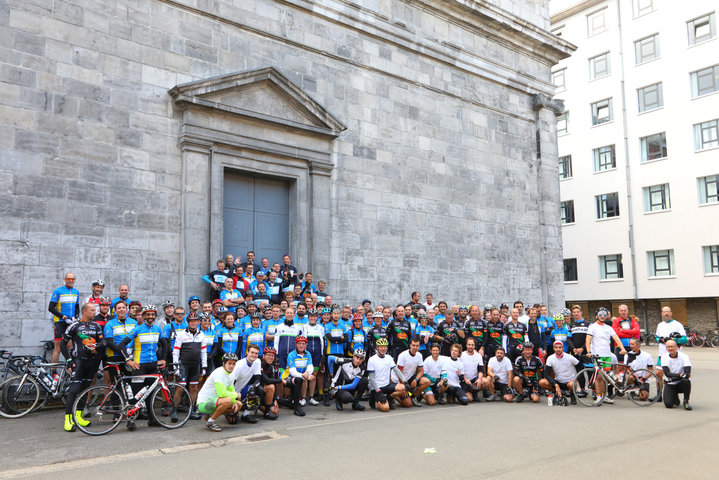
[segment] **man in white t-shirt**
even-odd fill
[[[456,403],[463,405],[468,405],[468,398],[466,393],[462,386],[464,382],[464,366],[459,357],[462,352],[462,348],[460,344],[453,344],[450,348],[450,357],[444,357],[446,376],[448,387],[447,389],[454,399]]]
[[[596,312],[596,322],[591,324],[588,328],[585,341],[586,345],[587,356],[595,355],[600,357],[599,362],[600,367],[603,368],[608,375],[612,376],[612,361],[613,355],[611,345],[611,339],[620,347],[619,353],[623,355],[627,353],[623,346],[620,338],[616,333],[613,328],[605,323],[606,319],[610,316],[608,310],[601,306]],[[602,377],[598,376],[596,381],[597,393],[599,397],[603,397],[606,387]],[[607,397],[603,398],[604,403],[612,404],[615,402],[611,398]],[[601,404],[603,400],[599,398],[597,404]]]
[[[513,381],[513,366],[511,362],[505,355],[505,351],[503,347],[497,347],[495,356],[488,361],[487,370],[487,378],[485,385],[488,389],[490,393],[489,401],[494,401],[502,398],[507,402],[511,403],[513,400],[513,395],[509,386]],[[495,393],[498,389],[499,394]]]
[[[242,399],[247,403],[248,397],[256,397],[255,389],[259,386],[261,374],[261,361],[258,357],[260,348],[256,345],[249,345],[245,358],[238,361],[231,375],[234,380],[235,391],[240,393]],[[250,416],[250,410],[245,409],[241,418],[244,423],[256,423],[257,419],[254,415]]]
[[[564,346],[562,340],[556,340],[553,344],[554,353],[547,358],[544,371],[544,377],[539,381],[539,385],[543,388],[550,391],[554,390],[557,397],[562,397],[562,390],[568,390],[570,394],[571,404],[576,405],[576,399],[573,392],[574,382],[576,375],[576,365],[580,362],[577,358],[564,352]],[[550,376],[550,369],[552,374]]]
[[[376,349],[377,353],[368,359],[367,369],[371,390],[369,403],[371,408],[378,408],[381,412],[386,412],[394,408],[387,396],[397,400],[405,407],[411,407],[412,403],[407,393],[410,389],[403,374],[398,368],[391,356],[387,355],[388,341],[386,338],[381,338],[376,341]],[[402,383],[392,383],[390,375],[391,371],[395,373],[397,377]]]
[[[461,355],[460,360],[463,365],[464,381],[461,385],[467,395],[469,401],[479,402],[482,395],[482,389],[485,388],[484,383],[484,364],[482,356],[476,349],[476,341],[475,337],[468,337],[466,341],[466,349]]]
[[[692,410],[689,400],[691,389],[691,384],[690,380],[691,372],[691,363],[689,357],[684,353],[679,351],[677,343],[673,340],[669,340],[664,343],[668,352],[661,356],[661,367],[665,378],[663,394],[663,401],[666,408],[672,408],[680,404],[679,397],[679,393],[683,393],[683,406],[685,410]]]
[[[424,377],[424,363],[422,355],[419,353],[420,341],[420,336],[415,336],[410,339],[409,349],[399,354],[397,362],[397,367],[403,374],[412,390],[411,404],[418,408],[422,406],[420,402],[422,393],[430,386],[430,382],[428,378]],[[398,377],[393,371],[391,374],[391,382],[398,383],[399,381]]]
[[[666,306],[661,309],[662,321],[657,326],[655,337],[658,344],[658,356],[656,366],[656,373],[660,381],[660,388],[663,381],[663,372],[661,360],[662,356],[667,352],[665,345],[666,341],[673,339],[678,346],[678,351],[682,351],[682,345],[687,343],[686,331],[683,325],[678,321],[672,318],[673,313],[670,307]]]

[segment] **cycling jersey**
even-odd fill
[[[345,322],[340,320],[335,324],[334,322],[330,322],[325,325],[325,334],[327,342],[326,349],[327,354],[339,355],[342,356],[345,352],[347,336],[346,335],[348,329]]]
[[[197,405],[210,404],[216,405],[218,399],[227,397],[232,398],[234,404],[238,395],[234,390],[234,379],[229,371],[228,373],[222,366],[215,369],[209,376],[197,395]],[[209,413],[215,410],[213,408]]]
[[[323,326],[317,323],[313,325],[309,323],[303,326],[305,335],[308,341],[306,349],[312,356],[313,366],[319,367],[321,357],[324,350],[325,336],[325,330]]]
[[[235,321],[235,325],[237,326],[243,331],[252,327],[251,316],[249,315],[245,315],[241,317],[238,317]]]
[[[297,315],[293,318],[293,323],[296,324],[301,325],[305,325],[309,323],[309,319],[308,315],[301,316]]]
[[[205,368],[207,367],[207,352],[204,333],[198,328],[194,334],[187,329],[177,333],[174,347],[172,351],[173,364],[198,364]]]
[[[393,351],[403,351],[408,349],[412,331],[412,324],[404,318],[399,319],[394,319],[389,322],[386,330],[390,340],[390,344]]]
[[[175,340],[176,336],[187,328],[187,322],[183,320],[183,322],[179,323],[173,321],[172,323],[166,325],[162,331],[162,335],[161,338],[169,339],[169,348],[172,349],[174,348]]]
[[[440,354],[448,357],[450,354],[451,345],[459,341],[459,336],[456,334],[459,330],[459,326],[454,322],[451,323],[446,320],[442,320],[438,325],[435,333],[444,339],[450,341],[442,341],[440,349]]]
[[[118,318],[114,318],[107,323],[104,329],[104,337],[107,339],[112,339],[115,344],[119,345],[124,339],[137,325],[136,321],[128,317],[124,322],[119,320]],[[108,359],[117,361],[123,359],[122,356],[108,348],[106,352]]]
[[[561,328],[555,327],[550,333],[551,343],[557,341],[561,341],[563,344],[563,348],[564,352],[568,352],[569,350],[568,340],[569,336],[569,331],[565,324]]]
[[[102,314],[96,314],[94,318],[93,319],[94,322],[98,323],[103,330],[105,326],[113,317],[109,315],[105,316],[100,315]]]
[[[214,328],[211,327],[206,330],[202,329],[200,330],[204,333],[207,356],[211,357],[213,353],[213,349],[216,338],[216,332]]]
[[[61,343],[65,344],[71,339],[73,343],[72,357],[76,360],[83,359],[99,359],[103,356],[101,351],[105,346],[103,330],[95,321],[86,322],[82,321],[78,321],[69,326],[65,332]],[[95,349],[95,353],[91,352]]]
[[[510,321],[504,326],[504,333],[506,340],[507,353],[516,352],[517,350],[517,346],[521,345],[525,340],[525,336],[527,332],[527,325],[518,321],[516,325]]]
[[[419,323],[415,330],[415,334],[421,336],[420,346],[419,350],[422,351],[427,350],[432,337],[434,334],[434,328],[429,325],[423,326]]]
[[[376,353],[376,344],[377,340],[381,338],[388,339],[388,335],[385,327],[380,325],[372,327],[367,333],[366,340],[366,356],[370,357]]]
[[[538,382],[543,376],[543,365],[541,361],[538,357],[531,355],[529,359],[525,358],[524,355],[520,355],[515,361],[514,366],[514,373],[522,379],[524,384],[528,383],[528,382],[533,384]]]
[[[302,325],[288,325],[284,322],[277,325],[274,340],[274,347],[276,350],[280,368],[284,370],[289,353],[295,349],[295,337],[304,333],[304,329]]]
[[[353,328],[348,332],[349,346],[350,353],[354,352],[358,348],[364,349],[366,335],[364,330],[361,328]]]
[[[52,318],[53,322],[63,321],[62,316],[58,316],[57,313],[65,316],[69,319],[78,316],[80,310],[79,299],[79,291],[74,288],[68,288],[65,284],[53,291],[50,301],[50,303],[55,303],[55,313]]]
[[[265,342],[265,338],[266,330],[262,327],[251,327],[243,332],[242,335],[243,340],[242,341],[242,357],[245,357],[248,349],[250,345],[255,345],[259,347],[259,355],[261,358],[264,348]]]
[[[149,326],[145,323],[136,327],[130,331],[125,339],[122,343],[129,341],[134,341],[134,351],[133,358],[135,362],[140,364],[158,362],[158,346],[161,336],[161,332],[159,327],[155,325]]]
[[[340,365],[339,368],[335,368],[335,374],[332,379],[331,383],[331,387],[337,387],[341,390],[352,390],[356,388],[360,380],[365,375],[364,362],[358,367],[355,367],[351,360],[347,360],[344,364]]]
[[[570,324],[569,329],[568,339],[569,347],[573,349],[576,348],[582,348],[583,351],[585,351],[586,335],[588,330],[589,324],[583,318],[579,321],[574,321]]]
[[[289,371],[290,377],[301,377],[304,372],[313,370],[311,355],[306,351],[301,354],[296,351],[298,350],[292,350],[287,357],[287,363],[286,367]]]
[[[219,354],[228,353],[239,353],[238,351],[241,344],[242,331],[239,326],[234,326],[233,328],[229,329],[223,326],[216,330],[216,342],[220,342],[222,350]]]
[[[274,337],[276,330],[277,326],[280,322],[280,320],[275,320],[272,318],[268,319],[263,320],[262,325],[265,329],[267,334],[269,335],[273,335]]]
[[[223,301],[228,300],[236,300],[243,297],[240,291],[236,289],[229,290],[223,289],[219,295],[219,299]],[[225,306],[229,311],[236,314],[237,306]]]
[[[487,322],[486,322],[480,318],[480,319],[475,320],[471,318],[465,322],[464,327],[465,333],[466,335],[465,340],[471,337],[475,339],[475,349],[478,350],[484,346],[485,341],[485,337],[487,333]]]
[[[504,324],[498,321],[497,323],[491,322],[487,322],[487,332],[485,338],[485,355],[492,357],[494,356],[498,347],[502,346],[503,342],[504,328]]]
[[[122,301],[127,304],[128,308],[132,300],[128,298],[123,298],[119,296],[112,300],[111,305],[110,313],[114,315],[114,313],[115,307],[118,302]]]

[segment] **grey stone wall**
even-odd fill
[[[154,303],[204,288],[198,281],[184,282],[181,270],[183,191],[202,193],[201,179],[193,177],[183,184],[183,156],[178,141],[182,116],[167,92],[175,85],[223,74],[274,66],[348,127],[332,144],[331,204],[317,207],[328,211],[329,252],[317,252],[301,267],[318,269],[314,279],[325,278],[336,301],[356,302],[365,296],[395,302],[416,289],[453,302],[496,302],[522,298],[562,303],[561,242],[550,256],[545,279],[536,262],[541,251],[539,208],[549,211],[557,195],[537,171],[537,126],[530,95],[551,95],[550,66],[573,48],[548,34],[547,1],[448,1],[240,0],[216,2],[197,0],[0,0],[0,270],[0,315],[9,329],[2,346],[31,346],[51,335],[46,308],[52,289],[60,285],[64,271],[76,272],[80,292],[87,295],[92,279],[104,278],[108,295],[115,296],[120,283],[129,283],[132,297]],[[192,253],[194,261],[213,258],[207,238]],[[544,126],[541,140],[555,156],[553,127]]]

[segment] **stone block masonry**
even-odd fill
[[[210,3],[191,0],[36,1],[8,0],[0,3],[0,270],[0,315],[9,327],[0,347],[30,348],[51,335],[47,305],[52,290],[61,285],[63,273],[73,270],[83,297],[96,277],[106,280],[106,295],[115,297],[120,283],[129,283],[132,297],[155,304],[170,299],[184,303],[189,294],[208,294],[199,278],[223,252],[221,219],[208,217],[221,206],[222,168],[272,175],[289,175],[297,211],[290,224],[291,252],[299,266],[326,280],[335,300],[353,304],[366,297],[394,304],[418,289],[450,302],[494,302],[527,299],[562,304],[561,245],[551,211],[558,211],[554,172],[539,167],[537,153],[538,130],[545,164],[557,159],[552,110],[534,111],[532,94],[551,96],[550,67],[574,48],[548,33],[547,1],[399,0],[391,2],[355,2],[347,0],[230,0]],[[251,97],[250,90],[221,92],[210,100],[233,108],[219,113],[204,105],[189,113],[168,93],[175,86],[239,72],[259,71],[270,66],[302,93]],[[222,104],[243,93],[240,104]],[[213,134],[202,141],[196,129]]]

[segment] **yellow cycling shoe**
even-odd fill
[[[82,416],[82,411],[78,409],[75,413],[74,419],[75,423],[79,425],[84,427],[90,425],[91,421],[85,420]]]
[[[76,428],[72,418],[72,414],[65,414],[64,430],[68,432],[74,432]]]

